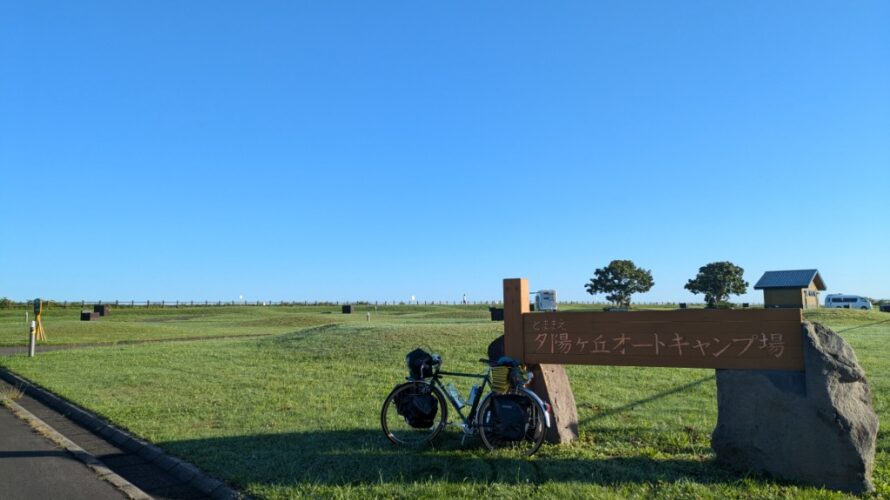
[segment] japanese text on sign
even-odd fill
[[[735,338],[702,337],[686,338],[678,333],[668,334],[653,333],[628,335],[623,333],[615,335],[599,335],[595,337],[561,332],[552,333],[540,330],[537,321],[533,329],[538,332],[534,336],[534,353],[565,354],[591,354],[675,356],[726,357],[741,357],[752,351],[758,351],[776,358],[781,358],[785,351],[785,342],[784,335],[780,333],[761,333]],[[559,330],[558,325],[553,325],[551,330]]]

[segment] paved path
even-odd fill
[[[7,500],[26,500],[64,498],[69,499],[98,500],[111,499],[118,500],[126,497],[110,484],[103,481],[90,469],[63,449],[59,448],[42,436],[34,432],[28,424],[14,416],[5,406],[0,405],[0,498]]]
[[[89,430],[25,393],[15,402],[104,464],[112,471],[156,500],[170,500],[203,499],[208,497],[183,480],[177,477],[168,470],[148,461],[136,453],[126,451],[119,446]],[[12,387],[5,380],[0,380],[0,390],[10,391]],[[0,461],[0,477],[6,474]],[[0,500],[7,500],[3,493],[0,485]],[[0,406],[0,411],[11,413],[4,407]],[[83,468],[95,476],[94,472],[83,466]],[[6,432],[0,423],[0,433]],[[26,423],[20,421],[27,429],[31,429]],[[36,497],[40,498],[60,498],[58,497]],[[67,454],[64,449],[57,450]]]

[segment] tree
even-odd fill
[[[634,293],[639,293],[649,291],[655,285],[650,271],[638,267],[630,260],[612,260],[607,267],[596,269],[594,277],[585,286],[588,293],[592,295],[600,292],[610,294],[605,298],[621,307],[630,307],[630,296]]]
[[[684,288],[695,294],[701,293],[705,295],[705,300],[709,308],[716,308],[718,304],[726,303],[730,294],[737,295],[746,293],[748,284],[743,278],[744,269],[729,262],[723,261],[710,263],[700,268],[696,277],[688,281]]]

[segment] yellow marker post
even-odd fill
[[[43,328],[42,322],[41,315],[43,303],[38,297],[34,302],[35,326],[35,332],[36,340],[46,341],[47,339],[44,327]]]

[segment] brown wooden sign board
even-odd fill
[[[635,311],[625,312],[528,312],[528,280],[505,280],[505,345],[507,354],[528,364],[571,364],[802,371],[803,367],[802,316],[800,309]]]

